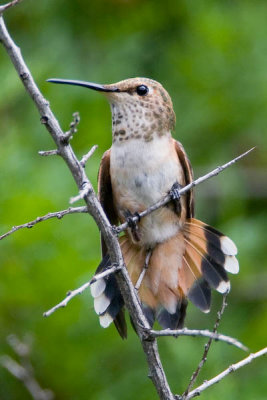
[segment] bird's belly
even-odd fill
[[[143,211],[161,199],[168,193],[174,183],[178,181],[180,184],[184,184],[184,179],[183,172],[176,153],[171,151],[168,142],[164,141],[156,146],[150,143],[148,144],[143,143],[143,146],[133,152],[131,147],[127,146],[123,150],[122,145],[111,154],[111,177],[114,200],[120,219],[125,221],[125,216],[128,210],[132,213]],[[141,239],[140,245],[152,246],[156,243],[162,242],[174,235],[179,231],[181,223],[181,218],[174,213],[171,208],[163,207],[147,216],[142,219],[139,225]]]

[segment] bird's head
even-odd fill
[[[112,112],[112,120],[113,142],[124,142],[131,138],[136,139],[142,139],[147,142],[151,141],[155,135],[162,136],[169,133],[175,127],[175,116],[171,99],[168,93],[159,82],[146,78],[131,78],[112,84],[108,84],[102,85],[89,82],[71,80],[55,79],[48,79],[49,82],[74,85],[86,87],[103,93],[110,103]]]

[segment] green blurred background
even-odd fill
[[[94,143],[100,146],[86,167],[94,186],[101,155],[111,145],[111,122],[109,106],[101,95],[81,88],[57,86],[44,82],[51,77],[79,79],[108,83],[135,76],[146,76],[161,81],[172,97],[177,117],[176,136],[183,143],[198,176],[227,161],[254,145],[258,147],[252,154],[217,177],[196,189],[196,216],[217,227],[235,240],[239,249],[240,274],[232,277],[232,289],[220,331],[238,338],[255,351],[266,345],[267,312],[266,305],[266,167],[267,47],[267,1],[210,1],[94,0],[89,2],[85,0],[26,0],[5,15],[7,25],[16,42],[20,47],[38,85],[48,99],[64,130],[68,129],[74,111],[79,111],[81,118],[79,131],[71,143],[80,158]],[[53,390],[56,399],[73,400],[157,399],[155,390],[147,376],[147,366],[138,340],[130,327],[128,341],[122,341],[113,327],[106,330],[100,328],[89,292],[73,300],[66,309],[60,310],[46,320],[41,314],[62,299],[68,290],[77,287],[91,277],[100,259],[99,234],[93,219],[85,215],[72,215],[60,220],[49,220],[29,230],[22,230],[0,242],[0,354],[13,354],[6,343],[6,336],[13,332],[21,338],[29,332],[34,336],[32,360],[37,378],[42,386]],[[64,163],[58,157],[40,158],[37,151],[54,148],[52,141],[39,120],[39,115],[22,86],[4,49],[0,46],[0,71],[1,83],[0,106],[0,225],[2,234],[14,225],[26,222],[49,212],[67,208],[70,197],[77,194],[77,189]],[[160,352],[172,390],[176,393],[182,392],[201,357],[205,340],[200,338],[161,338],[159,342]],[[266,360],[259,359],[201,395],[205,399],[267,399]],[[245,356],[242,351],[222,343],[214,343],[198,383],[213,376]],[[214,292],[212,313],[204,315],[190,305],[185,326],[211,329],[222,297]],[[0,399],[30,399],[24,387],[0,367]]]

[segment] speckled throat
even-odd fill
[[[175,122],[175,115],[173,109],[171,100],[168,94],[162,86],[153,80],[143,79],[141,81],[146,83],[149,90],[146,96],[140,96],[133,90],[128,88],[139,86],[137,79],[123,81],[114,85],[119,88],[123,88],[119,93],[108,93],[107,97],[111,105],[112,117],[112,129],[113,143],[125,142],[131,139],[141,139],[147,142],[152,141],[154,137],[161,137],[167,134],[174,128]],[[122,87],[127,84],[127,88]]]
[[[111,104],[112,112],[112,137],[113,143],[126,141],[130,139],[142,139],[146,142],[149,142],[153,140],[154,135],[163,136],[167,132],[162,123],[161,116],[162,111],[160,110],[155,111],[150,104],[143,101],[132,101],[128,98],[127,102],[120,104]]]

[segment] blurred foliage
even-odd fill
[[[63,128],[67,129],[74,111],[80,111],[81,125],[71,144],[80,157],[95,143],[100,147],[88,164],[87,171],[95,186],[100,156],[111,144],[111,128],[109,107],[101,95],[79,88],[49,85],[45,80],[52,77],[80,79],[104,83],[115,82],[128,77],[147,76],[160,81],[172,96],[177,117],[176,137],[183,142],[194,167],[196,177],[253,146],[258,148],[251,155],[213,180],[196,188],[197,216],[228,234],[238,244],[241,269],[239,275],[233,277],[228,309],[224,316],[220,331],[238,338],[255,351],[266,344],[267,313],[266,306],[266,172],[267,44],[267,1],[232,0],[166,1],[154,0],[58,0],[26,1],[5,13],[6,23],[43,93],[47,97]],[[63,298],[67,290],[78,286],[91,277],[100,259],[99,234],[92,218],[81,215],[71,215],[60,221],[47,221],[32,229],[18,232],[1,242],[0,261],[0,354],[8,351],[5,339],[10,332],[22,336],[28,332],[33,333],[35,340],[32,362],[41,385],[54,391],[57,399],[147,400],[158,398],[147,376],[147,366],[138,339],[130,328],[129,339],[123,343],[112,327],[106,330],[100,328],[97,316],[93,313],[91,294],[85,293],[48,319],[42,318],[42,313]],[[33,219],[37,216],[68,207],[68,199],[78,192],[63,162],[58,157],[40,158],[36,151],[54,148],[52,141],[40,123],[38,114],[23,88],[4,50],[0,48],[1,93],[0,98],[0,214],[1,234],[13,226]],[[160,351],[173,392],[181,394],[202,354],[205,339],[181,338],[177,340],[164,338],[159,341]],[[204,399],[265,399],[267,391],[265,360],[261,359],[237,372],[203,394]],[[215,343],[199,380],[207,379],[245,356],[241,351],[221,343]],[[27,400],[29,396],[25,389],[4,370],[0,369],[0,399]],[[211,328],[221,299],[214,293],[212,313],[204,315],[189,306],[186,326],[194,328]]]

